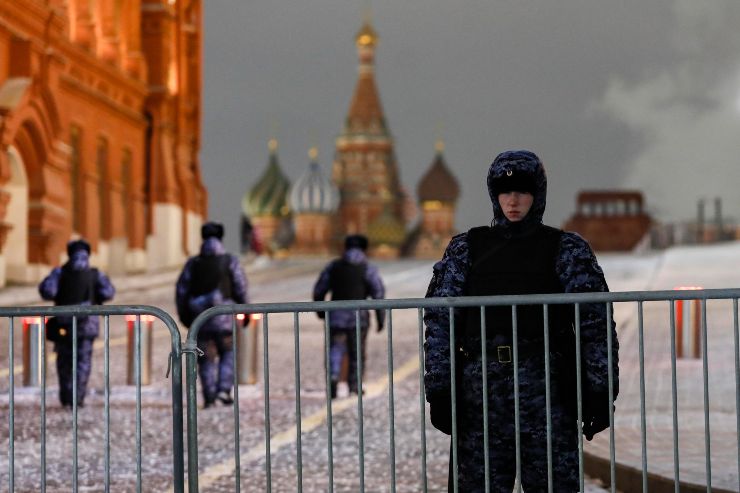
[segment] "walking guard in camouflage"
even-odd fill
[[[177,281],[176,288],[176,305],[180,321],[188,328],[199,314],[216,305],[248,303],[246,275],[237,257],[226,252],[222,240],[224,233],[224,225],[214,222],[207,222],[201,226],[202,243],[199,255],[191,257],[186,263]],[[234,403],[230,393],[234,384],[233,365],[232,326],[232,315],[225,314],[212,317],[202,325],[197,335],[197,347],[204,349],[204,355],[199,358],[199,374],[206,408],[213,406],[217,399],[226,405]],[[248,315],[244,318],[244,325],[248,324],[250,319]]]
[[[385,288],[376,266],[368,263],[366,254],[368,239],[362,235],[350,235],[345,238],[345,250],[341,258],[332,260],[322,271],[314,286],[313,301],[323,301],[327,293],[331,292],[331,300],[360,300],[368,298],[379,299],[384,298]],[[356,337],[356,321],[355,310],[334,310],[329,312],[330,342],[330,357],[329,368],[331,383],[330,394],[332,398],[336,398],[343,357],[348,351],[349,359],[348,384],[350,393],[358,393]],[[361,356],[362,372],[364,377],[366,355],[366,340],[369,328],[369,314],[367,310],[360,310],[361,348]],[[383,331],[385,314],[383,310],[376,310],[377,332]],[[318,317],[324,319],[325,312],[317,312]]]
[[[494,217],[491,226],[477,227],[452,238],[441,260],[435,264],[426,297],[439,297],[594,292],[609,291],[604,276],[588,243],[579,235],[542,225],[546,202],[546,174],[540,159],[531,151],[517,150],[500,153],[489,168],[487,182]],[[612,330],[614,399],[618,392],[618,345],[614,323],[607,329],[606,304],[580,304],[580,323],[582,370],[582,426],[577,420],[574,319],[574,305],[551,305],[548,312],[550,343],[553,492],[578,492],[578,433],[582,432],[588,440],[609,426],[609,413],[614,404],[609,400],[607,340],[608,330]],[[544,339],[544,318],[541,304],[517,307],[517,342],[522,486],[526,493],[548,491]],[[512,493],[516,472],[512,322],[511,306],[486,307],[486,323],[490,483],[492,492]],[[461,492],[484,491],[483,390],[482,385],[480,308],[455,309],[458,455],[458,485]],[[434,308],[425,311],[425,387],[432,425],[451,435],[451,376],[448,308]],[[450,463],[449,489],[453,489],[453,471]]]
[[[67,248],[68,260],[63,266],[54,268],[48,276],[42,280],[38,288],[42,299],[53,300],[55,305],[85,305],[100,304],[113,298],[116,290],[105,274],[89,265],[90,246],[84,239],[69,241]],[[63,407],[73,407],[73,316],[57,316],[47,320],[47,338],[54,342],[54,349],[57,354],[56,362],[59,384],[59,399]],[[92,365],[93,343],[99,332],[98,316],[81,317],[77,316],[77,406],[83,407]]]

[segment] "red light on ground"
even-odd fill
[[[262,319],[262,314],[251,314],[251,319],[257,321]]]
[[[240,321],[245,319],[245,314],[237,314],[236,317],[237,320],[241,320]]]
[[[150,315],[141,315],[140,318],[142,322],[153,322],[155,319],[155,317]],[[137,318],[137,315],[126,315],[125,318],[127,322],[136,322]]]
[[[41,323],[41,317],[23,317],[23,324],[26,325],[40,325]]]

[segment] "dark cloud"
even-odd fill
[[[627,0],[620,2],[584,0],[543,0],[442,2],[436,0],[372,1],[372,20],[381,38],[377,56],[377,79],[388,122],[394,139],[403,182],[411,192],[433,158],[435,139],[441,134],[446,143],[446,156],[462,187],[457,223],[459,229],[489,222],[490,208],[482,177],[495,154],[508,148],[530,148],[544,160],[551,185],[546,221],[557,226],[572,212],[578,189],[635,186],[653,193],[653,210],[658,213],[676,210],[672,193],[655,180],[665,171],[650,160],[679,160],[694,153],[681,148],[690,144],[710,163],[729,161],[737,145],[730,135],[738,133],[737,85],[740,74],[740,4],[733,0]],[[205,58],[203,172],[210,194],[210,214],[236,231],[241,197],[256,181],[267,161],[267,140],[275,132],[280,140],[280,158],[285,171],[294,181],[308,165],[307,149],[318,144],[323,169],[330,170],[336,136],[341,129],[357,76],[354,36],[362,21],[362,4],[337,0],[288,1],[284,0],[219,0],[205,5]],[[734,163],[726,163],[722,172],[735,172]],[[227,236],[233,249],[236,245],[236,233]],[[682,202],[695,203],[688,195]]]

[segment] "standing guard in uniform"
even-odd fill
[[[609,291],[604,276],[588,243],[579,235],[542,225],[546,201],[546,173],[538,157],[529,151],[508,151],[499,155],[489,168],[487,183],[494,213],[493,225],[475,228],[452,238],[441,260],[435,264],[426,297],[441,297],[591,292]],[[614,322],[608,329],[605,303],[581,303],[580,308],[583,408],[583,423],[577,423],[574,305],[551,305],[548,310],[551,381],[552,454],[553,492],[578,492],[578,434],[580,429],[588,440],[609,426],[609,413],[614,405],[609,398],[607,336],[612,330],[614,398],[618,395],[618,344]],[[547,491],[548,483],[543,305],[517,306],[517,337],[522,486],[527,493]],[[513,346],[513,323],[510,305],[485,309],[489,426],[489,458],[491,491],[511,493],[516,476]],[[484,492],[483,390],[482,385],[480,308],[455,309],[458,476],[460,492]],[[448,308],[432,308],[425,310],[425,388],[432,424],[445,433],[451,434],[451,384],[449,316]],[[450,490],[454,472],[450,464]]]
[[[224,225],[214,222],[207,222],[201,226],[202,243],[199,255],[191,257],[186,263],[178,279],[176,286],[176,305],[180,321],[189,328],[193,321],[200,313],[216,305],[248,303],[246,275],[237,257],[226,252],[222,240],[224,233]],[[201,327],[197,335],[197,345],[204,350],[204,355],[199,358],[199,373],[206,408],[213,406],[217,399],[227,405],[233,403],[231,391],[234,384],[233,365],[232,315],[225,314],[212,317]],[[244,320],[244,326],[249,323],[250,318],[247,314]]]
[[[67,245],[68,261],[61,267],[54,268],[38,287],[41,297],[46,300],[53,300],[55,305],[85,305],[100,304],[113,298],[115,289],[108,277],[96,268],[91,268],[89,264],[90,246],[84,239],[70,241]],[[57,354],[56,364],[59,382],[59,399],[63,407],[73,407],[73,316],[56,316],[47,321],[47,337],[54,340],[54,349]],[[92,365],[93,343],[99,332],[98,316],[77,316],[77,406],[83,407]]]
[[[364,235],[350,235],[345,238],[345,250],[341,258],[332,260],[323,270],[314,286],[313,293],[313,301],[323,301],[329,291],[333,300],[360,300],[368,298],[383,299],[386,291],[376,266],[367,262],[366,252],[369,243]],[[348,388],[350,393],[358,393],[356,321],[355,310],[334,310],[329,312],[330,342],[330,375],[331,383],[330,394],[332,398],[336,398],[342,363],[345,353],[349,354]],[[369,314],[367,310],[360,310],[361,352],[362,376],[364,377],[366,354],[366,342],[369,326]],[[377,332],[383,331],[385,314],[383,310],[376,310]],[[325,312],[317,312],[318,317],[324,319]]]

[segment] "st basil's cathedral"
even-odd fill
[[[375,78],[375,54],[379,37],[369,22],[365,21],[355,38],[359,62],[357,82],[343,127],[335,142],[334,162],[330,176],[321,169],[316,148],[310,149],[307,169],[293,185],[280,168],[277,140],[270,140],[268,165],[256,183],[245,195],[242,201],[242,217],[251,223],[269,254],[276,255],[330,255],[340,251],[344,235],[363,234],[369,238],[371,256],[378,258],[414,257],[419,258],[440,258],[451,237],[455,234],[454,221],[456,203],[460,192],[458,183],[444,160],[444,145],[438,141],[432,163],[417,185],[418,208],[402,185],[392,137],[383,111]],[[420,217],[412,227],[416,210],[420,210]]]

